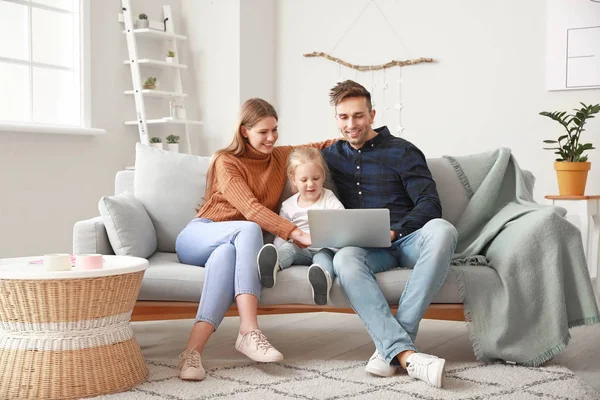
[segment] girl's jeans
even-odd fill
[[[328,248],[324,248],[317,250],[301,248],[291,242],[286,242],[278,248],[278,252],[279,264],[282,270],[293,265],[305,265],[309,266],[316,263],[328,272],[332,280],[335,276],[333,265],[334,252]]]

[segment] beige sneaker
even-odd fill
[[[180,354],[179,359],[180,359],[179,368],[180,369],[179,378],[183,380],[198,381],[205,379],[205,371],[202,365],[201,360],[201,356],[199,352],[194,349],[189,349]]]
[[[264,334],[258,329],[247,332],[244,336],[240,332],[236,341],[235,347],[237,350],[251,359],[258,362],[275,362],[283,360],[283,355],[270,344]]]

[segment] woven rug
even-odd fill
[[[444,389],[436,389],[409,377],[404,372],[391,378],[382,378],[371,376],[364,371],[365,362],[328,360],[289,361],[273,364],[253,363],[249,361],[203,361],[208,375],[203,382],[183,382],[177,378],[177,360],[149,359],[148,363],[150,372],[147,382],[128,392],[98,397],[96,399],[169,399],[173,400],[202,399],[316,399],[321,400],[347,399],[464,399],[480,400],[487,399],[537,399],[600,399],[600,394],[576,377],[569,369],[555,365],[537,368],[531,368],[501,364],[463,363],[447,363]]]

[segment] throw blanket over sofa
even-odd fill
[[[456,227],[459,235],[454,264],[481,264],[480,269],[492,269],[494,273],[481,280],[478,269],[456,266],[451,269],[456,274],[476,357],[481,360],[503,359],[530,366],[536,366],[550,359],[567,345],[570,338],[568,328],[600,322],[599,313],[587,269],[581,237],[578,229],[564,218],[565,209],[536,204],[525,186],[523,175],[509,149],[504,148],[492,152],[462,157],[448,158],[457,172],[470,200]]]

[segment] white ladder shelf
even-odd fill
[[[122,6],[122,14],[119,14],[119,21],[125,25],[124,33],[127,41],[129,59],[123,63],[130,66],[133,89],[124,90],[124,95],[133,95],[136,109],[136,120],[125,121],[125,125],[137,125],[141,144],[149,144],[148,124],[176,124],[185,126],[185,136],[188,154],[192,152],[191,143],[188,125],[203,125],[202,121],[187,120],[184,108],[178,118],[166,117],[154,119],[147,119],[144,97],[153,97],[179,99],[187,98],[187,94],[183,92],[181,77],[181,71],[187,69],[187,65],[179,64],[177,42],[187,40],[186,36],[176,34],[170,6],[163,6],[163,21],[149,21],[149,28],[135,28],[133,14],[130,0],[121,0]],[[176,53],[172,64],[165,61],[138,57],[137,37],[145,37],[156,40],[168,40],[170,48]],[[143,88],[140,69],[142,66],[168,68],[174,75],[174,86],[173,91],[147,89]]]

